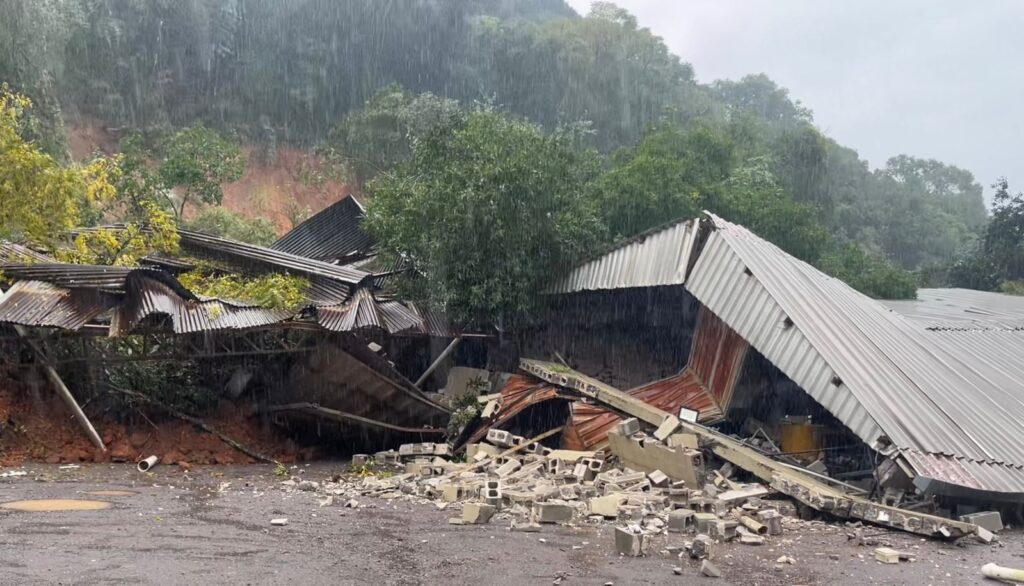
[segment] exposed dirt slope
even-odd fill
[[[321,178],[322,164],[318,157],[305,150],[283,146],[279,147],[274,162],[263,163],[252,145],[243,145],[247,160],[245,173],[239,181],[224,185],[224,207],[247,218],[266,218],[273,222],[280,236],[292,228],[292,220],[298,216],[299,221],[305,216],[302,212],[315,213],[344,197],[348,192],[347,186],[335,181],[328,181]],[[96,122],[88,122],[68,127],[67,134],[70,151],[75,160],[85,159],[96,153],[115,154],[123,133]]]
[[[96,450],[75,423],[66,407],[52,396],[33,400],[30,393],[10,383],[0,382],[0,466],[10,466],[29,460],[57,463],[124,461],[132,462],[150,455],[158,455],[164,463],[205,464],[253,463],[253,460],[224,443],[217,437],[177,419],[161,419],[158,412],[146,412],[151,424],[140,416],[138,425],[130,425],[94,417],[93,422],[108,448],[106,454]],[[278,430],[262,423],[258,418],[246,416],[246,406],[224,401],[215,415],[204,419],[207,424],[246,446],[283,462],[290,462],[315,456],[310,450],[300,450]]]

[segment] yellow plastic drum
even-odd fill
[[[816,459],[822,446],[821,435],[817,426],[809,423],[790,423],[781,425],[781,450],[786,453],[798,459],[812,461]]]

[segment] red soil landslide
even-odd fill
[[[63,463],[123,461],[132,462],[151,455],[158,455],[162,464],[177,464],[184,468],[194,464],[251,464],[254,460],[221,441],[217,436],[203,431],[186,422],[175,419],[158,418],[160,414],[151,410],[147,414],[153,424],[143,421],[136,425],[92,419],[107,448],[107,452],[101,452],[91,444],[66,407],[57,399],[34,400],[25,392],[14,386],[0,384],[0,466],[13,466],[28,460]],[[316,455],[312,449],[300,449],[279,431],[255,417],[246,417],[246,408],[224,400],[216,413],[203,419],[206,424],[253,450],[284,463],[313,459]]]

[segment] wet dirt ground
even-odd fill
[[[361,498],[357,509],[344,508],[343,501],[320,507],[317,494],[284,489],[270,466],[210,466],[185,472],[159,465],[151,475],[141,474],[126,464],[90,464],[71,469],[42,464],[0,470],[0,502],[48,498],[98,498],[115,503],[111,509],[67,512],[25,512],[0,509],[0,584],[378,584],[401,585],[470,584],[583,584],[714,584],[765,585],[964,584],[983,583],[979,568],[988,561],[1015,567],[1024,566],[1024,532],[1005,531],[997,545],[968,544],[961,546],[877,530],[892,547],[914,553],[916,561],[884,566],[872,560],[872,548],[848,543],[845,526],[802,523],[763,546],[719,545],[713,559],[725,575],[720,580],[700,576],[697,563],[657,552],[667,545],[680,545],[684,536],[659,537],[647,558],[623,558],[614,553],[611,525],[574,527],[546,526],[541,533],[510,532],[506,525],[450,526],[446,519],[459,514],[457,505],[441,511],[435,505]],[[307,480],[322,480],[344,469],[342,464],[316,463],[291,470]],[[103,490],[134,490],[131,496],[96,497],[85,493]],[[777,569],[776,559],[784,554],[796,560]],[[271,518],[287,517],[287,526],[270,526]],[[27,472],[25,476],[3,477],[14,469]],[[672,573],[675,566],[682,566],[682,576]]]

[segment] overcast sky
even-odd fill
[[[1021,146],[1024,117],[1024,2],[1015,0],[759,0],[620,0],[616,3],[636,15],[640,24],[663,38],[673,52],[692,64],[701,83],[723,78],[737,79],[748,73],[766,73],[813,111],[817,126],[840,143],[853,148],[874,167],[883,165],[888,157],[902,153],[941,160],[970,170],[991,195],[990,185],[1000,174],[1008,177],[1014,191],[1024,190],[1024,163]],[[591,0],[567,0],[582,15],[588,11]]]

